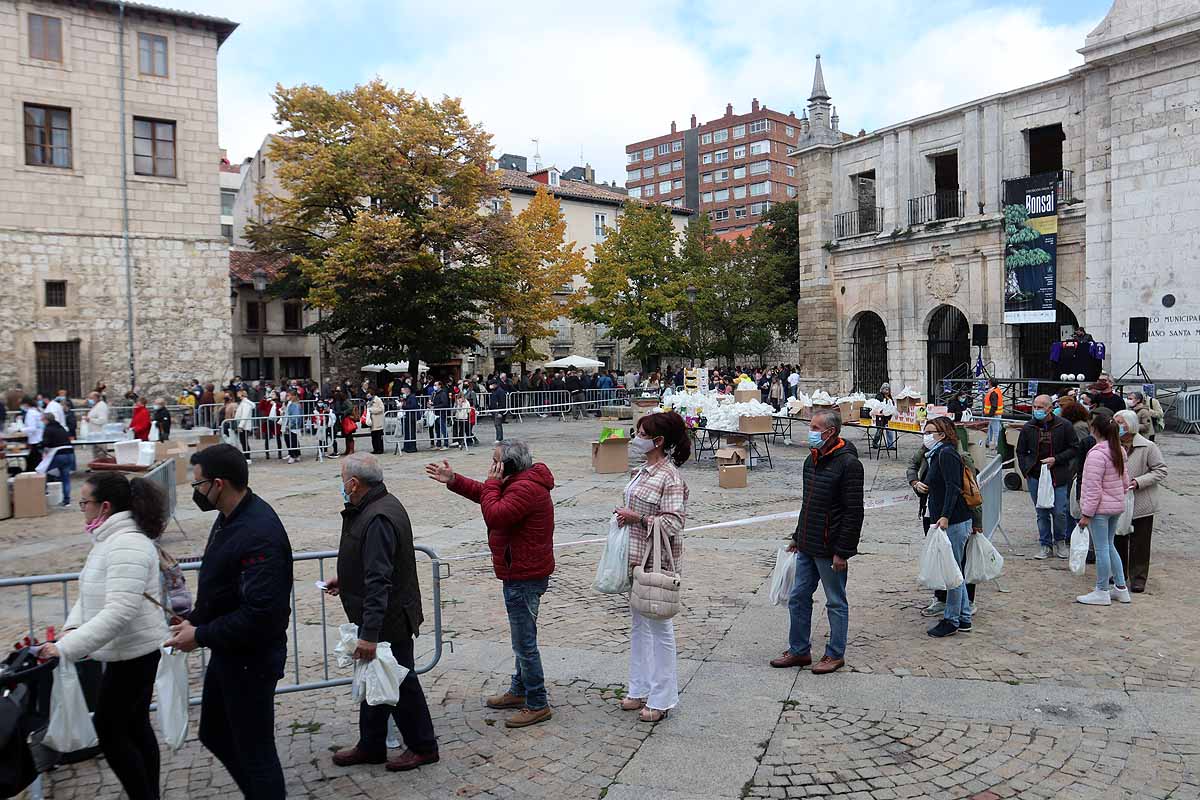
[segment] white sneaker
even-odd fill
[[[1109,590],[1109,598],[1126,604],[1131,603],[1131,595],[1128,587],[1119,588],[1114,587]]]
[[[935,617],[943,614],[945,607],[945,603],[935,598],[928,606],[922,609],[921,615],[927,617]]]
[[[978,604],[973,601],[970,605],[970,612],[973,619],[978,613]]]
[[[1054,549],[1056,557],[1062,559],[1068,559],[1070,555],[1070,550],[1066,541],[1060,541],[1055,543]]]
[[[1049,546],[1041,546],[1038,554],[1033,557],[1037,560],[1044,560],[1053,557],[1054,555],[1053,549]]]
[[[294,458],[289,456],[287,460],[288,465],[289,464],[293,464],[295,463],[295,459]]]
[[[1076,597],[1078,603],[1089,605],[1107,606],[1111,605],[1112,599],[1108,591],[1098,590],[1094,590],[1088,594]]]

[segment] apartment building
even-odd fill
[[[0,131],[0,197],[0,273],[4,278],[5,313],[0,316],[0,386],[19,380],[27,389],[51,392],[63,387],[76,396],[102,380],[117,397],[133,385],[144,393],[173,392],[193,377],[213,380],[229,377],[228,244],[220,236],[217,122],[217,51],[237,24],[220,18],[105,0],[0,0]]]
[[[241,165],[234,165],[230,163],[226,151],[222,149],[219,167],[220,201],[220,229],[222,237],[231,244],[233,240],[234,222],[233,211],[236,197],[242,181]]]
[[[626,147],[627,165],[626,189],[630,197],[648,202],[693,209],[699,209],[698,134],[695,115],[691,115],[691,128],[679,132],[675,121],[671,121],[669,133],[631,144]]]

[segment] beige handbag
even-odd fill
[[[663,570],[661,549],[667,536],[661,529],[659,520],[656,516],[652,521],[652,546],[646,564],[635,566],[633,572],[633,581],[630,599],[631,606],[644,616],[660,620],[670,619],[678,613],[680,606],[681,579],[676,569],[669,541],[665,542],[666,557],[671,570]]]

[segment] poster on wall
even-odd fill
[[[1038,177],[1023,186],[1009,184],[1004,213],[1006,246],[1005,261],[1004,323],[1009,324],[1052,323],[1056,322],[1056,249],[1058,228],[1057,211],[1057,190],[1053,180],[1046,186],[1044,177]]]

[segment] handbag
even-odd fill
[[[670,570],[663,569],[662,556],[662,540],[667,536],[661,529],[660,521],[656,516],[651,523],[652,545],[645,563],[634,567],[632,589],[630,599],[631,606],[644,616],[652,619],[663,620],[671,619],[679,612],[680,603],[681,579],[676,569],[669,541],[666,545],[666,557]]]
[[[342,430],[344,434],[351,434],[357,429],[357,425],[350,416],[347,416],[342,418]]]

